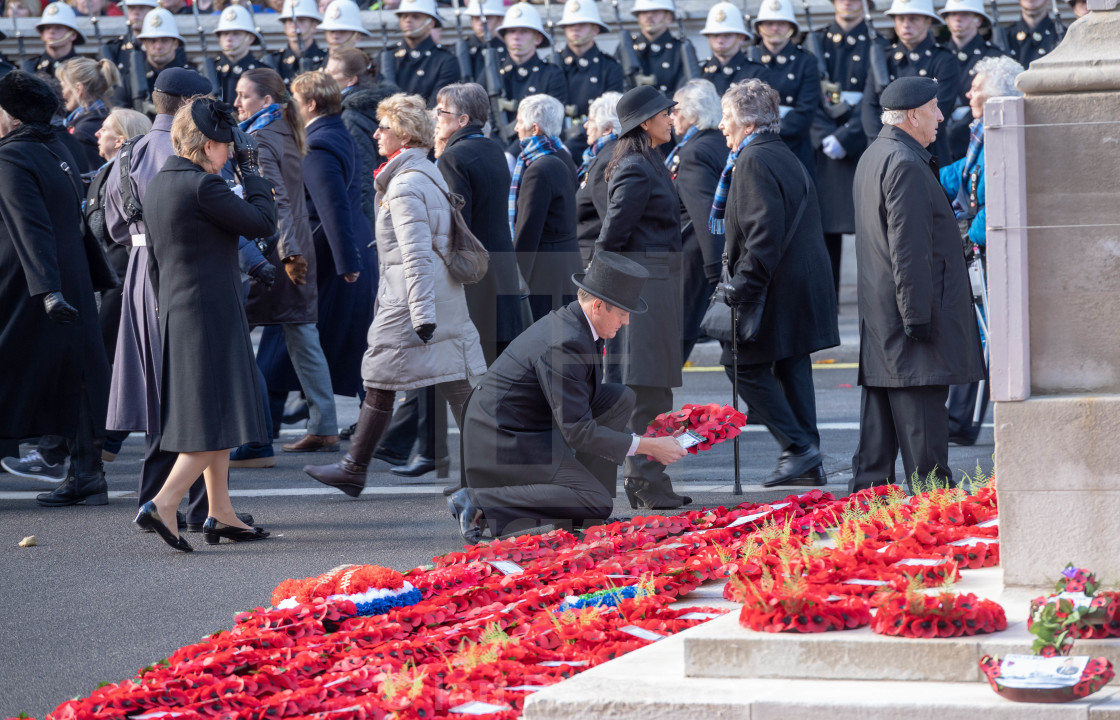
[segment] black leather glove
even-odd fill
[[[250,175],[260,176],[259,161],[259,148],[254,138],[236,126],[233,130],[235,159],[243,177]]]
[[[43,300],[44,309],[48,317],[56,323],[65,325],[72,324],[78,320],[79,316],[79,312],[65,300],[61,292],[51,292],[44,295]]]
[[[248,273],[251,277],[266,288],[271,288],[275,280],[276,269],[272,264],[266,261],[260,264]]]
[[[418,337],[426,344],[430,342],[434,334],[437,325],[433,323],[426,323],[414,329]]]
[[[738,300],[735,296],[735,288],[729,283],[720,283],[716,285],[715,292],[719,299],[725,304],[732,307],[739,304]]]
[[[923,323],[925,324],[908,325],[904,325],[904,333],[910,338],[917,341],[924,341],[929,339],[931,334],[931,323]]]

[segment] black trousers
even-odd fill
[[[740,398],[746,403],[749,415],[766,426],[783,451],[802,452],[811,446],[819,447],[820,439],[817,421],[811,359],[809,355],[800,355],[771,363],[738,365],[738,385]],[[725,366],[725,372],[731,380],[734,373],[732,366]]]
[[[976,404],[976,398],[979,387],[979,381],[966,385],[954,385],[949,387],[948,404],[948,433],[950,437],[964,439],[973,444],[977,439],[986,414],[989,401],[989,383],[985,382],[981,398],[981,410],[978,422],[973,422]]]
[[[704,272],[704,258],[694,230],[686,240],[683,248],[681,277],[682,283],[683,315],[683,351],[682,358],[687,361],[691,352],[701,335],[700,324],[709,305],[714,288]]]
[[[602,520],[608,517],[613,509],[613,499],[617,478],[618,466],[606,459],[577,452],[564,455],[557,472],[548,482],[494,487],[471,487],[469,474],[467,478],[468,490],[473,502],[482,509],[494,536],[525,530],[541,524],[558,521]],[[632,414],[635,400],[633,392],[624,385],[609,383],[601,385],[590,407],[598,424],[616,431],[622,431]]]
[[[414,452],[423,457],[436,459],[448,457],[447,434],[447,402],[434,386],[405,391],[403,402],[395,410],[391,422],[377,447],[400,457],[409,457]]]
[[[901,451],[906,480],[915,477],[924,482],[931,472],[940,484],[953,485],[953,477],[948,465],[948,412],[946,408],[948,385],[895,388],[862,387],[859,442],[852,461],[853,476],[849,486],[852,492],[874,486],[895,483],[895,463],[897,455]]]
[[[648,386],[628,385],[635,395],[635,404],[627,425],[629,431],[640,436],[644,434],[649,423],[659,414],[673,410],[673,393],[671,388]],[[654,483],[660,483],[665,473],[666,466],[641,455],[626,458],[623,468],[624,477],[628,479],[638,479]]]
[[[162,434],[148,434],[146,438],[146,450],[141,472],[138,494],[138,506],[151,500],[162,488],[179,454],[163,451],[160,446]],[[188,505],[186,515],[188,523],[202,524],[209,514],[208,498],[203,477],[200,475],[192,485],[187,495]]]
[[[830,258],[831,267],[835,290],[838,296],[840,284],[841,261],[842,257],[843,237],[842,233],[825,233],[824,237],[826,248]]]

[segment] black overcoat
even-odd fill
[[[839,344],[836,296],[832,285],[831,264],[823,239],[818,202],[812,181],[806,184],[804,175],[794,162],[795,156],[775,133],[761,133],[742,151],[736,162],[726,206],[726,244],[732,284],[739,301],[766,303],[756,341],[738,344],[739,363],[760,364],[803,355]],[[791,227],[803,198],[807,200],[801,219],[784,249],[783,242]],[[721,362],[732,365],[730,345],[725,346]]]
[[[704,275],[710,280],[718,282],[722,266],[723,238],[712,234],[708,228],[714,193],[728,156],[729,151],[724,134],[715,128],[699,131],[674,155],[674,167],[670,167],[681,201],[682,208],[681,221],[686,245],[695,241],[703,258]]]
[[[950,203],[940,186],[938,174],[930,165],[931,153],[901,129],[886,125],[860,160],[855,181],[857,280],[860,338],[859,382],[865,386],[885,387],[967,384],[984,378],[983,361],[960,233]],[[932,325],[929,340],[919,341],[906,337],[903,326],[928,324]]]
[[[378,127],[376,112],[379,102],[400,90],[394,85],[380,82],[370,87],[357,87],[349,88],[343,93],[341,119],[357,145],[361,162],[360,178],[361,182],[362,210],[372,230],[376,219],[376,207],[374,202],[373,175],[375,170],[386,159],[379,154],[377,142],[372,136]]]
[[[83,239],[77,184],[60,168],[60,160],[73,159],[45,125],[37,132],[30,126],[0,140],[0,309],[0,408],[0,437],[17,439],[45,434],[76,435],[80,393],[88,396],[96,427],[103,428],[108,398],[109,364],[100,332],[89,261]],[[58,291],[79,312],[79,321],[70,325],[58,325],[46,316],[41,296]]]
[[[513,242],[522,275],[528,284],[534,320],[539,318],[575,299],[576,290],[570,276],[582,269],[576,230],[575,194],[576,190],[575,170],[568,154],[562,151],[537,158],[525,168],[520,179]]]
[[[81,148],[83,156],[74,158],[79,162],[82,173],[93,171],[100,167],[104,162],[98,151],[98,141],[96,136],[109,112],[107,108],[97,108],[83,113],[70,124],[68,129]]]
[[[467,125],[452,135],[439,159],[438,168],[446,181],[450,192],[463,196],[465,203],[461,213],[472,232],[490,253],[489,269],[481,281],[464,287],[469,314],[478,331],[483,352],[489,365],[498,356],[497,348],[510,342],[525,329],[522,322],[518,268],[508,224],[508,193],[510,174],[502,148],[493,140],[482,135],[481,126]]]
[[[249,442],[269,442],[248,325],[242,301],[243,293],[237,254],[239,236],[262,237],[273,233],[278,218],[270,180],[253,176],[245,178],[244,199],[238,198],[220,176],[211,174],[183,157],[172,156],[147,187],[144,213],[150,253],[150,270],[157,290],[163,359],[162,384],[162,449],[173,452],[210,451],[236,447]]]
[[[578,451],[622,464],[632,443],[632,435],[603,427],[595,422],[590,406],[601,386],[598,348],[584,312],[576,301],[544,317],[515,339],[481,379],[468,404],[463,420],[464,476],[469,476],[472,488],[547,483],[554,477],[564,456]]]
[[[650,309],[644,314],[631,314],[629,323],[608,344],[608,381],[638,386],[677,387],[681,385],[683,318],[681,284],[681,234],[680,199],[668,171],[659,159],[632,153],[620,161],[607,183],[607,195],[593,198],[604,220],[595,252],[606,250],[623,254],[643,265],[650,274],[641,294]]]
[[[602,218],[595,203],[595,197],[606,198],[606,181],[604,177],[604,171],[614,151],[617,141],[613,139],[605,143],[589,165],[586,173],[581,179],[576,195],[577,233],[582,262],[585,268],[591,262],[602,225]]]

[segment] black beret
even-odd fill
[[[926,77],[905,77],[894,80],[883,91],[880,99],[880,103],[883,110],[908,110],[921,107],[937,96],[938,84],[936,80]]]
[[[0,107],[12,117],[24,123],[49,123],[58,109],[61,101],[48,84],[31,74],[16,69],[0,78]]]
[[[192,97],[198,95],[208,95],[213,93],[213,88],[210,82],[205,77],[195,70],[184,68],[167,68],[159,73],[156,78],[154,89],[171,95],[186,97]]]
[[[199,98],[192,103],[190,110],[193,121],[200,131],[208,138],[216,142],[228,143],[233,141],[233,129],[237,124],[233,116],[234,107],[226,103],[210,98]]]

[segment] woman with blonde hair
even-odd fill
[[[180,453],[162,488],[151,501],[142,505],[135,521],[142,529],[153,530],[172,548],[190,553],[191,545],[177,533],[176,507],[201,473],[206,485],[210,512],[202,528],[206,544],[217,544],[223,537],[236,542],[267,538],[267,531],[245,525],[234,513],[228,490],[229,449],[251,442],[269,439],[245,312],[238,258],[239,236],[262,237],[275,231],[277,220],[272,183],[259,175],[256,144],[237,128],[228,105],[202,96],[181,107],[176,113],[170,133],[176,155],[169,158],[147,187],[143,212],[150,246],[150,270],[158,297],[163,366],[161,386],[162,412],[162,450]],[[219,174],[231,155],[233,142],[245,199],[238,197]]]
[[[99,156],[106,162],[111,161],[117,154],[124,142],[131,138],[145,134],[152,128],[152,121],[144,114],[128,108],[115,108],[106,117],[101,126],[95,133]]]
[[[109,112],[110,98],[114,89],[122,80],[116,65],[108,59],[94,60],[87,58],[73,58],[58,66],[54,74],[61,84],[63,101],[68,112],[65,122],[67,128],[81,146],[86,155],[87,167],[94,168],[100,166],[101,162],[96,134]]]
[[[377,213],[376,232],[380,276],[376,313],[368,334],[368,345],[361,368],[366,394],[346,458],[334,465],[305,467],[305,471],[317,480],[356,498],[364,488],[368,465],[379,440],[392,416],[396,392],[436,385],[447,400],[457,423],[461,422],[462,408],[472,388],[467,378],[483,374],[486,368],[477,331],[469,318],[463,286],[451,276],[443,259],[448,257],[451,210],[446,182],[427,156],[434,140],[434,119],[423,97],[400,93],[383,100],[378,107],[379,126],[375,136],[387,162],[378,169],[375,179]]]

